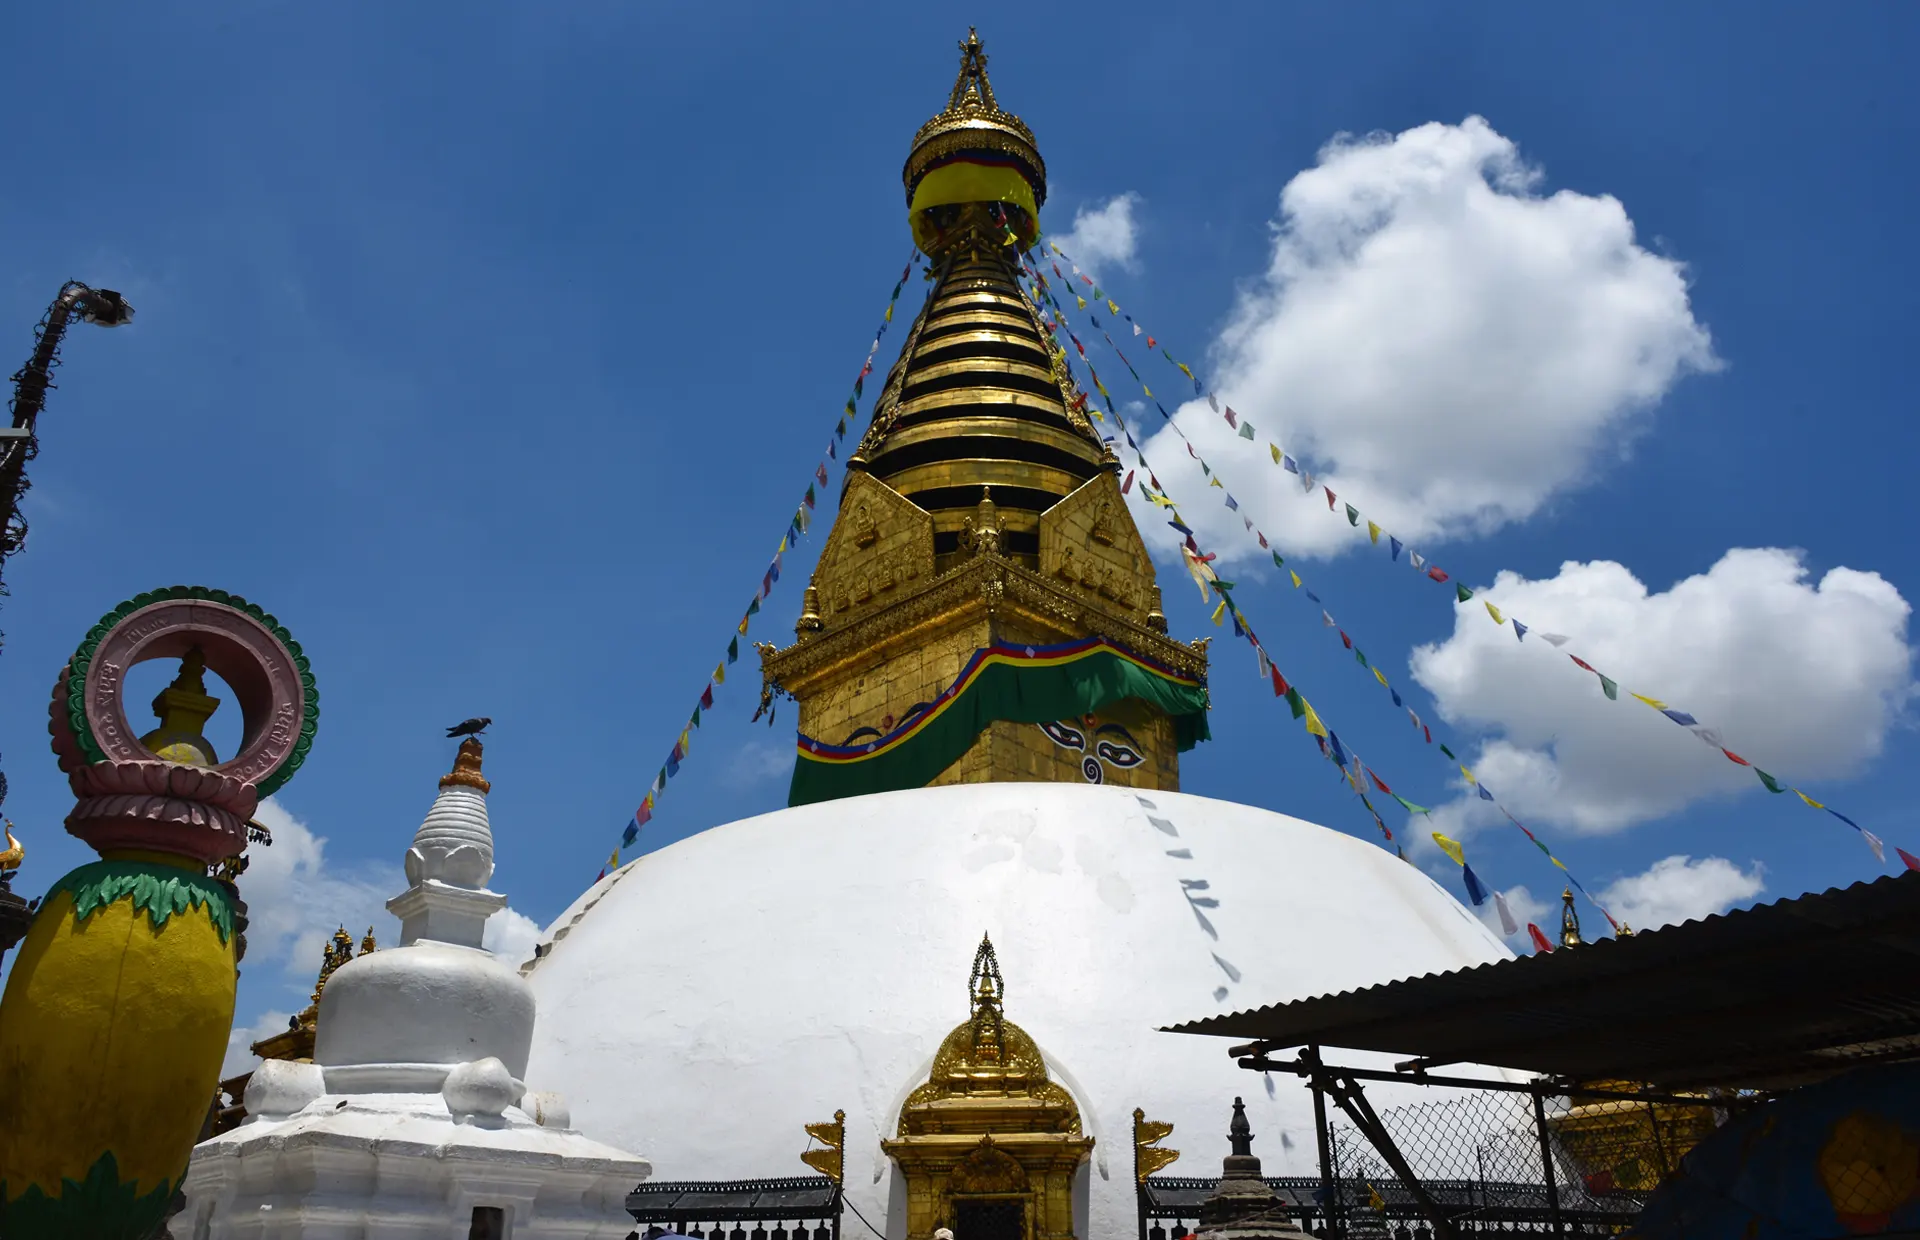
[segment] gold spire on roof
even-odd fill
[[[203,728],[222,702],[207,693],[204,681],[206,665],[203,650],[196,644],[183,654],[177,677],[152,700],[151,707],[160,725],[140,738],[143,746],[164,760],[199,766],[214,766],[220,762],[213,747],[203,734]]]
[[[490,792],[490,782],[482,775],[483,744],[475,737],[469,737],[460,744],[453,769],[447,774],[440,777],[438,786],[443,789],[458,785],[475,788],[483,794]]]
[[[1563,890],[1563,906],[1560,938],[1562,947],[1579,945],[1583,943],[1579,921],[1574,901],[1574,895],[1570,886]]]

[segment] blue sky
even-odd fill
[[[1865,826],[1916,852],[1905,600],[1915,597],[1906,356],[1916,323],[1913,232],[1916,10],[1896,3],[1830,7],[1629,4],[1581,14],[1518,4],[1059,8],[1000,17],[877,5],[823,12],[598,4],[413,6],[257,4],[20,10],[6,20],[16,60],[0,87],[21,139],[0,195],[0,346],[24,360],[34,318],[68,275],[124,291],[140,314],[128,331],[75,330],[42,429],[27,551],[9,563],[0,741],[31,894],[90,854],[58,828],[71,799],[46,750],[42,705],[53,676],[94,618],[139,590],[184,581],[230,588],[275,611],[308,649],[323,691],[319,744],[280,802],[321,844],[291,842],[243,988],[242,1023],[298,1006],[322,928],[372,915],[450,757],[444,725],[488,713],[500,889],[543,924],[591,881],[718,660],[808,477],[909,245],[897,175],[912,131],[943,102],[967,20],[981,21],[999,99],[1035,127],[1052,176],[1045,226],[1091,245],[1107,290],[1224,388],[1250,417],[1315,442],[1365,506],[1432,523],[1426,550],[1476,588],[1509,571],[1509,589],[1613,654],[1621,681],[1697,711]],[[1676,857],[1647,909],[1798,894],[1882,872],[1851,830],[1795,801],[1655,753],[1696,742],[1649,712],[1629,723],[1573,672],[1486,649],[1435,588],[1293,516],[1311,582],[1420,711],[1526,778],[1526,814],[1596,891]],[[1348,211],[1368,190],[1288,220],[1280,195],[1301,173],[1459,137],[1474,116],[1492,153],[1417,213],[1391,196],[1367,229],[1425,223],[1431,252],[1485,263],[1395,316],[1332,321],[1264,273],[1315,210]],[[1224,636],[1216,644],[1214,741],[1183,761],[1186,790],[1263,805],[1366,836],[1374,829]],[[1243,573],[1242,606],[1328,720],[1413,801],[1448,806],[1461,792],[1303,601],[1270,573]],[[754,666],[743,659],[643,839],[644,848],[783,803],[791,718],[753,727]],[[1384,357],[1400,382],[1456,401],[1351,408],[1289,387],[1305,342],[1339,375]],[[1551,898],[1556,875],[1520,836],[1452,807],[1476,869],[1491,885]],[[1594,309],[1581,278],[1625,264],[1682,292],[1612,341],[1606,305],[1590,331],[1550,308]],[[1561,563],[1611,561],[1658,596],[1740,548],[1781,549],[1649,613]],[[1508,264],[1506,208],[1556,254],[1604,234],[1607,197],[1627,221],[1587,267]],[[1467,459],[1465,507],[1422,506],[1434,458],[1389,450],[1437,433]],[[753,637],[785,641],[822,524],[789,568]],[[1161,567],[1175,634],[1217,633],[1173,561]],[[1479,472],[1565,392],[1573,429]],[[1489,328],[1436,355],[1394,349],[1484,311]],[[1311,273],[1336,306],[1356,273],[1337,243]],[[1220,464],[1243,496],[1269,485],[1259,459]],[[1514,307],[1547,325],[1537,351],[1500,326]],[[1663,369],[1645,354],[1692,338],[1695,358]],[[1470,250],[1447,229],[1492,202]],[[1505,166],[1534,180],[1487,190],[1479,174]],[[1450,640],[1416,683],[1410,652]],[[1415,858],[1456,887],[1452,867],[1425,845]],[[1455,428],[1462,391],[1486,396]]]

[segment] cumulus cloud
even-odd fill
[[[792,775],[795,758],[793,747],[764,741],[750,740],[739,747],[729,760],[729,771],[736,781],[750,785],[758,784],[778,778],[784,779]]]
[[[1049,238],[1091,276],[1097,276],[1102,269],[1115,268],[1128,271],[1137,270],[1137,223],[1133,214],[1140,201],[1139,195],[1130,191],[1113,197],[1100,204],[1083,204],[1076,210],[1072,227],[1067,232]]]
[[[1618,920],[1639,931],[1718,914],[1752,899],[1764,889],[1761,866],[1756,862],[1744,871],[1731,861],[1716,856],[1696,860],[1685,855],[1673,855],[1658,861],[1643,873],[1620,878],[1601,892],[1601,900]]]
[[[504,908],[490,916],[484,928],[482,946],[497,955],[502,961],[517,966],[531,958],[542,933],[542,927],[532,919],[510,908]]]
[[[1622,457],[1645,412],[1685,374],[1717,368],[1708,331],[1693,318],[1683,266],[1641,247],[1624,206],[1612,196],[1541,190],[1542,174],[1484,120],[1472,116],[1459,125],[1429,123],[1394,136],[1338,137],[1283,190],[1270,265],[1244,292],[1213,352],[1211,387],[1316,475],[1403,539],[1427,542],[1484,534],[1536,512],[1556,494],[1591,477],[1601,462]],[[1354,531],[1302,499],[1299,487],[1201,401],[1191,399],[1178,414],[1181,426],[1225,476],[1244,512],[1282,545],[1302,554],[1331,554],[1355,545]],[[1183,513],[1229,557],[1250,554],[1237,516],[1198,498],[1207,481],[1172,432],[1162,430],[1147,451],[1176,498],[1195,497]]]
[[[1796,551],[1769,548],[1730,550],[1708,570],[1654,593],[1618,562],[1566,562],[1554,577],[1536,581],[1505,571],[1473,601],[1457,607],[1454,633],[1443,642],[1414,649],[1411,670],[1449,722],[1490,730],[1472,767],[1513,812],[1585,832],[1608,832],[1674,812],[1699,799],[1762,790],[1756,776],[1672,721],[1628,697],[1631,690],[1664,700],[1717,730],[1726,747],[1786,780],[1806,781],[1849,776],[1877,755],[1914,689],[1907,629],[1910,607],[1893,585],[1874,573],[1838,567],[1814,582]],[[1463,799],[1443,808],[1435,827],[1448,833],[1498,818],[1483,801]],[[1483,598],[1531,626],[1525,642],[1489,620]],[[1597,678],[1570,665],[1572,651],[1619,683],[1620,700],[1606,701]],[[1573,636],[1563,651],[1539,640],[1541,632]]]

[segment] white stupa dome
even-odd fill
[[[1511,952],[1455,899],[1418,870],[1371,843],[1270,811],[1191,795],[1066,784],[995,783],[918,789],[797,807],[713,828],[642,857],[598,883],[554,923],[544,955],[527,969],[541,1009],[527,1077],[569,1096],[575,1122],[607,1141],[648,1151],[658,1181],[804,1176],[805,1125],[846,1111],[845,1186],[851,1205],[891,1237],[905,1235],[904,1181],[880,1147],[948,1032],[968,1018],[968,970],[983,933],[991,935],[1005,977],[1005,1014],[1037,1042],[1053,1079],[1070,1092],[1096,1145],[1076,1187],[1076,1235],[1133,1235],[1132,1110],[1176,1125],[1165,1145],[1187,1151],[1169,1175],[1217,1176],[1232,1097],[1245,1095],[1267,1175],[1316,1174],[1310,1095],[1295,1078],[1277,1078],[1273,1097],[1227,1057],[1225,1041],[1155,1031],[1180,1020],[1506,958]]]

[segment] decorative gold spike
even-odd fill
[[[845,1110],[836,1110],[832,1122],[806,1123],[805,1129],[809,1137],[820,1142],[824,1148],[804,1150],[800,1156],[804,1162],[836,1183],[842,1183],[844,1167]]]
[[[469,737],[460,744],[453,770],[439,779],[439,787],[443,789],[457,785],[475,788],[483,794],[490,792],[490,782],[482,775],[483,745],[477,738]]]
[[[1159,1148],[1158,1143],[1172,1133],[1174,1125],[1168,1122],[1146,1120],[1143,1109],[1136,1108],[1133,1113],[1134,1149],[1137,1181],[1144,1183],[1147,1177],[1175,1162],[1181,1154],[1177,1149]]]
[[[369,926],[359,946],[359,954],[363,956],[377,950],[377,944],[375,939],[373,926]]]

